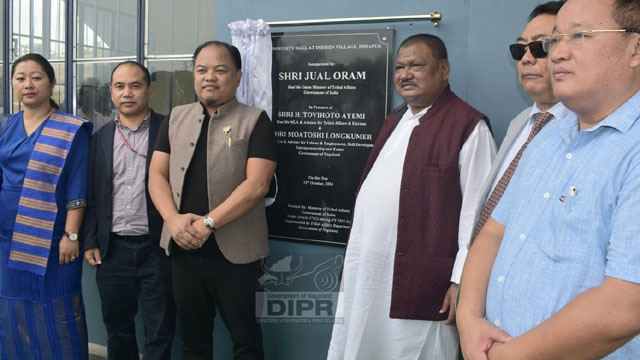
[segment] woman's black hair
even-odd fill
[[[31,53],[24,55],[14,61],[11,70],[11,79],[14,76],[16,67],[20,63],[27,61],[33,61],[39,64],[49,79],[50,84],[55,84],[56,79],[54,70],[52,66],[46,58],[39,54],[35,53]],[[50,97],[50,104],[54,109],[59,109],[58,104]]]

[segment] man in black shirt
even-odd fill
[[[235,359],[263,359],[261,328],[255,318],[255,295],[261,271],[259,261],[268,255],[267,231],[263,197],[267,192],[276,167],[277,153],[276,142],[271,123],[264,111],[237,102],[235,95],[241,76],[241,63],[239,51],[235,47],[222,42],[212,41],[199,45],[194,54],[194,85],[199,102],[175,107],[160,127],[149,172],[149,190],[153,201],[165,222],[161,244],[172,256],[174,295],[178,309],[182,359],[211,359],[213,355],[213,322],[217,308],[231,335]]]

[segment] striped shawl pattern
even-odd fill
[[[55,192],[73,140],[79,128],[83,125],[84,121],[68,115],[54,113],[48,119],[37,141],[28,163],[20,198],[12,240],[8,268],[28,271],[44,277],[51,246],[54,225],[58,209],[56,203]]]

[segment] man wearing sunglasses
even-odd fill
[[[554,94],[573,112],[545,127],[525,153],[509,186],[469,252],[463,275],[458,312],[458,321],[465,359],[640,359],[640,249],[638,245],[640,200],[640,3],[636,0],[569,0],[558,13],[553,33],[543,40],[551,62]]]
[[[510,45],[509,49],[513,59],[517,61],[518,79],[523,89],[534,102],[533,106],[525,109],[511,121],[505,137],[494,162],[490,173],[481,190],[476,209],[476,223],[471,241],[479,232],[488,219],[507,186],[522,154],[535,134],[539,131],[541,118],[547,122],[565,116],[568,111],[557,99],[553,94],[551,82],[551,73],[547,54],[543,49],[543,38],[551,34],[554,26],[556,15],[565,1],[551,1],[538,5],[529,16],[529,21],[522,33],[517,39],[517,43]]]

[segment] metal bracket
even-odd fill
[[[442,20],[442,14],[439,12],[433,12],[426,15],[391,16],[375,17],[336,18],[301,20],[281,21],[264,22],[272,27],[308,26],[311,25],[324,25],[347,24],[371,23],[392,22],[400,22],[423,21],[427,20],[432,22],[436,28]],[[231,24],[228,23],[229,29]]]

